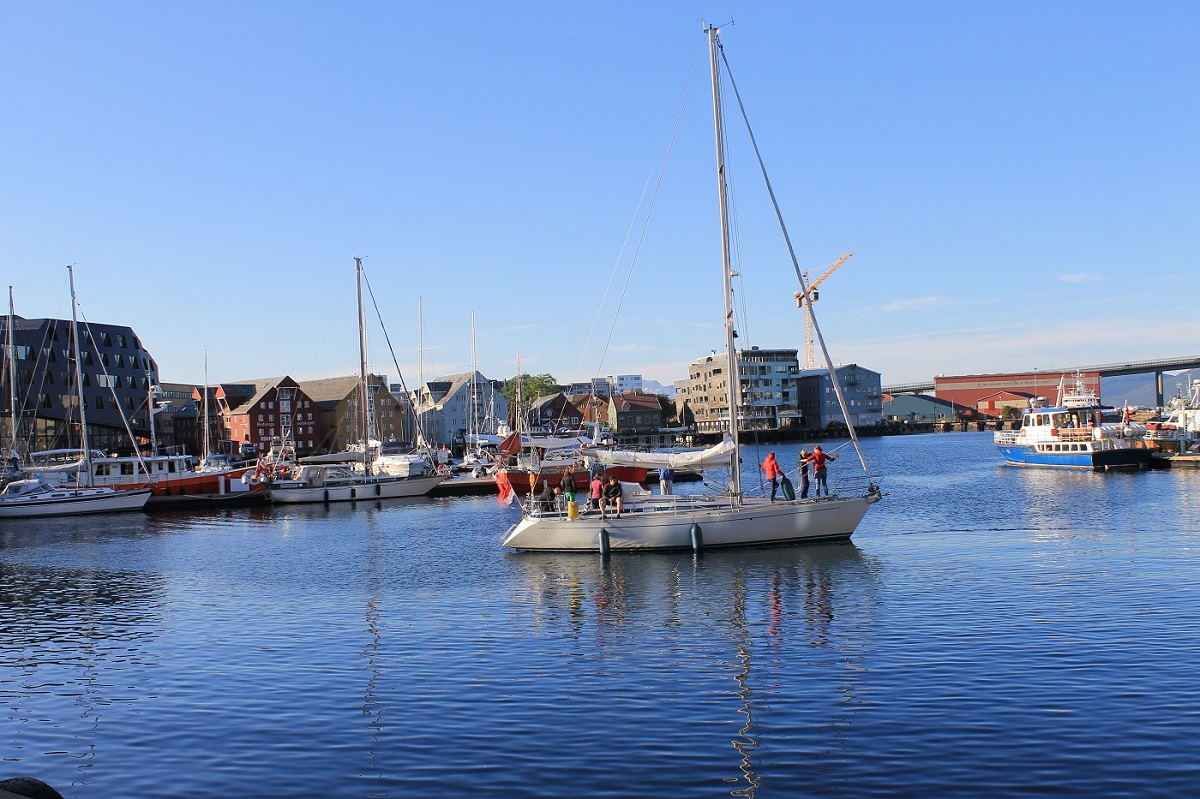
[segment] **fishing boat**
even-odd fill
[[[1117,468],[1147,468],[1153,455],[1142,440],[1146,432],[1146,426],[1132,423],[1126,410],[1120,423],[1104,423],[1103,412],[1112,409],[1102,405],[1098,396],[1077,373],[1073,386],[1064,389],[1065,376],[1060,382],[1055,404],[1051,406],[1044,397],[1030,398],[1030,406],[1024,412],[1020,430],[996,431],[993,441],[1008,465],[1105,470]]]
[[[72,306],[72,335],[81,442],[81,467],[77,473],[78,485],[55,485],[40,477],[34,476],[10,481],[0,493],[0,519],[42,517],[141,510],[150,498],[151,489],[142,487],[121,491],[108,487],[97,487],[92,484],[91,452],[88,447],[86,408],[83,393],[84,383],[80,353],[77,304],[73,278],[73,268],[68,266]],[[15,370],[10,370],[10,378],[15,381]],[[16,406],[14,401],[13,410],[15,428]]]
[[[594,551],[598,552],[689,549],[849,539],[872,505],[882,497],[882,492],[868,471],[852,427],[850,432],[864,466],[864,479],[855,491],[816,499],[772,501],[765,497],[743,495],[740,483],[738,413],[731,412],[727,441],[720,445],[720,457],[729,468],[730,481],[726,491],[710,494],[655,496],[639,492],[627,498],[619,515],[603,515],[590,510],[581,514],[569,505],[565,511],[531,502],[522,510],[522,519],[504,534],[502,545],[521,550]],[[741,385],[735,339],[731,247],[720,74],[718,28],[706,26],[711,71],[721,228],[720,232],[726,351],[730,368],[728,399],[730,409],[740,409]],[[802,293],[807,294],[808,288],[784,228],[784,235]],[[851,419],[836,377],[832,382],[846,418]],[[825,345],[818,327],[814,328],[824,351]],[[825,350],[826,363],[835,363]]]
[[[1168,402],[1160,420],[1146,423],[1145,443],[1148,448],[1166,454],[1182,454],[1193,453],[1200,449],[1200,379],[1192,381],[1190,393],[1187,397],[1177,396]]]
[[[269,476],[269,501],[278,504],[375,500],[420,496],[427,494],[450,475],[417,468],[404,475],[378,474],[373,467],[373,450],[369,443],[373,417],[373,404],[367,377],[367,356],[364,309],[362,294],[362,273],[361,258],[355,258],[360,355],[359,398],[358,406],[362,437],[356,456],[352,452],[350,459],[356,461],[361,471],[346,465],[326,463],[304,463],[286,477]]]

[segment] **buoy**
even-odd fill
[[[698,523],[692,523],[690,530],[690,539],[692,548],[695,553],[700,553],[703,547],[703,536],[702,531]]]
[[[601,528],[599,535],[599,549],[602,556],[607,557],[610,553],[610,541],[608,532],[605,528]]]

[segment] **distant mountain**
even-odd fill
[[[662,394],[674,399],[676,392],[673,385],[664,385],[656,381],[650,380],[643,378],[642,385],[645,392],[649,394]]]
[[[1155,380],[1153,374],[1136,374],[1101,378],[1101,399],[1107,405],[1122,406],[1126,403],[1147,407],[1153,407],[1157,404],[1155,393]],[[1174,375],[1170,374],[1164,375],[1163,382],[1164,403],[1181,392],[1185,397],[1192,380],[1200,377],[1200,370],[1190,370]]]

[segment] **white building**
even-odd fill
[[[495,434],[499,424],[508,419],[508,402],[501,393],[502,383],[489,380],[478,372],[439,377],[420,386],[415,393],[414,400],[423,437],[431,444],[461,445],[468,433]]]

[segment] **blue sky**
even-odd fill
[[[478,367],[490,377],[508,377],[517,368],[566,380],[633,372],[666,383],[685,377],[688,362],[722,345],[719,255],[711,113],[702,20],[724,23],[721,37],[802,265],[815,276],[847,250],[855,256],[824,284],[816,310],[834,361],[863,363],[892,384],[954,373],[1057,368],[1196,352],[1200,201],[1200,5],[1189,3],[478,3],[7,3],[0,4],[0,271],[23,317],[69,317],[65,264],[74,263],[82,311],[91,321],[132,325],[159,362],[164,381],[201,382],[206,348],[212,381],[285,374],[302,379],[352,373],[357,366],[352,256],[361,255],[405,378],[416,380],[420,339],[425,377],[471,368],[471,312],[475,312]],[[803,321],[792,299],[797,284],[750,152],[730,113],[741,345],[804,348]],[[370,331],[372,369],[395,373],[378,325]],[[423,297],[424,335],[418,336],[418,296]]]

